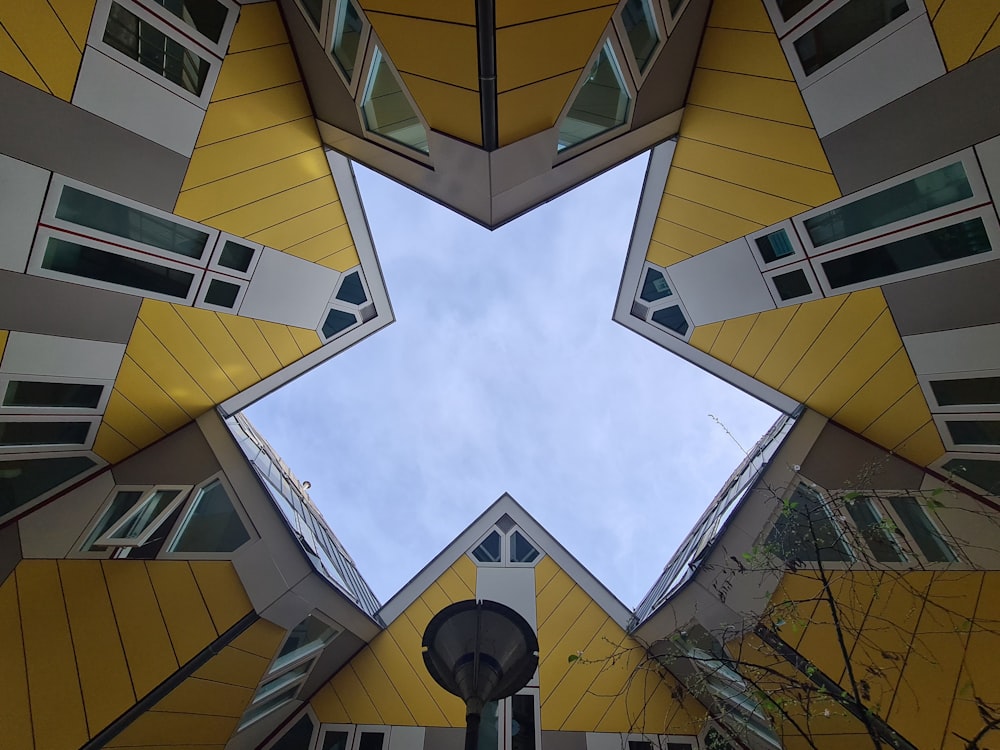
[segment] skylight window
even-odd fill
[[[558,151],[573,147],[625,124],[628,114],[631,97],[625,85],[621,70],[610,41],[605,42],[586,80],[577,92],[573,102],[560,127],[558,142]]]
[[[429,153],[426,131],[403,89],[401,83],[380,49],[376,47],[372,59],[368,80],[361,103],[365,126],[371,132],[405,146],[416,150],[425,154]]]

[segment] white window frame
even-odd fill
[[[991,198],[973,148],[969,148],[926,164],[897,176],[797,215],[783,224],[794,224],[794,238],[809,257],[821,257],[840,249],[857,246],[871,240],[877,240],[938,218],[953,215],[989,202]],[[957,162],[963,165],[972,193],[969,198],[869,230],[819,247],[814,246],[805,225],[807,220],[880,193]],[[766,231],[749,235],[747,239],[768,232]]]
[[[511,727],[513,716],[512,704],[513,695],[498,702],[498,738],[499,750],[512,750],[512,738]],[[541,740],[540,701],[540,691],[538,686],[528,686],[517,691],[514,695],[529,695],[533,697],[535,740],[535,750],[542,750],[543,746]]]
[[[353,308],[358,311],[365,306],[372,304],[372,296],[362,267],[359,265],[340,273],[329,302],[338,306],[343,306],[346,308]],[[337,297],[346,278],[355,272],[358,273],[366,298],[365,302],[358,304],[353,303],[342,300]]]
[[[896,535],[889,533],[885,535],[889,543],[898,553],[903,558],[898,561],[877,561],[874,557],[874,553],[854,519],[846,509],[841,520],[857,538],[859,544],[864,544],[873,564],[886,567],[899,566],[906,569],[913,560],[912,551],[902,545]],[[880,523],[885,524],[887,520],[900,529],[900,522],[873,490],[844,493],[839,493],[843,502],[866,502]],[[856,559],[861,562],[866,562],[863,556],[859,556],[853,546],[849,544]],[[849,501],[843,498],[845,494],[856,495],[853,499]]]
[[[504,537],[506,548],[506,567],[533,568],[545,557],[545,554],[539,545],[519,526],[514,526]],[[513,533],[519,533],[535,550],[538,554],[531,562],[515,562],[512,557]]]
[[[83,443],[44,443],[21,445],[0,445],[0,451],[4,454],[21,454],[67,450],[74,451],[85,451],[92,448],[101,420],[100,416],[61,414],[15,414],[5,413],[0,415],[0,423],[43,423],[62,422],[87,423],[88,427]]]
[[[0,522],[22,515],[39,504],[63,491],[84,479],[92,476],[103,467],[107,466],[107,462],[101,457],[89,450],[71,450],[69,451],[51,451],[13,454],[5,452],[0,455],[0,471],[4,468],[5,463],[12,461],[49,459],[55,458],[85,457],[93,461],[93,466],[57,485],[51,489],[24,503],[14,508],[6,514],[0,514]]]
[[[964,451],[948,451],[938,459],[931,463],[928,468],[946,479],[968,489],[975,494],[995,497],[1000,496],[1000,492],[992,496],[986,489],[943,467],[951,460],[967,460],[988,461],[1000,463],[1000,455],[996,454],[968,452]],[[953,550],[956,554],[960,552]]]
[[[341,302],[340,300],[333,300],[327,304],[315,330],[324,344],[333,341],[355,329],[363,324],[359,308],[355,306]],[[323,328],[330,311],[336,309],[354,315],[355,319],[354,323],[328,337],[323,332]]]
[[[776,33],[779,38],[784,36],[801,24],[821,7],[831,0],[813,0],[801,10],[792,16],[789,20],[785,21],[777,7],[775,0],[764,0],[765,9],[769,16]]]
[[[319,742],[322,738],[322,727],[331,725],[321,724],[315,712],[312,708],[310,704],[306,703],[302,710],[290,717],[284,728],[285,729],[290,729],[304,716],[308,715],[312,722],[313,726],[313,731],[306,746],[307,748],[322,747]],[[284,737],[287,732],[283,732],[273,737],[262,746],[265,750],[269,750],[278,744]]]
[[[792,26],[779,41],[793,75],[800,89],[804,89],[885,39],[922,14],[927,14],[923,0],[907,0],[908,10],[836,58],[830,61],[810,74],[806,74],[793,43],[852,0],[833,0],[812,14],[804,16],[804,20]],[[776,7],[769,9],[774,11],[771,17],[781,19]],[[765,5],[771,6],[772,2],[768,0]]]
[[[331,0],[327,3],[330,7],[324,37],[324,49],[334,68],[353,98],[357,96],[360,81],[363,77],[363,64],[367,56],[368,47],[372,32],[372,28],[363,9],[357,3],[350,0]],[[345,76],[339,62],[333,52],[333,42],[338,20],[341,16],[341,8],[349,2],[352,3],[362,22],[362,29],[359,40],[357,53],[354,63],[354,73],[350,82]]]
[[[148,5],[148,10],[153,14],[159,17],[170,26],[178,26],[180,32],[217,57],[224,58],[228,50],[232,34],[238,20],[240,8],[238,4],[232,0],[217,0],[219,4],[226,8],[228,13],[217,43],[156,2]],[[143,4],[144,0],[136,0],[135,1]],[[183,24],[182,29],[178,24]]]
[[[368,733],[376,732],[384,734],[382,750],[389,750],[391,739],[391,731],[392,727],[389,725],[374,725],[358,724],[352,738],[349,746],[350,750],[359,750],[362,733],[370,732]]]
[[[201,109],[207,110],[221,69],[223,56],[218,53],[218,45],[212,44],[206,46],[194,37],[200,37],[207,40],[190,27],[191,37],[173,26],[161,17],[134,0],[97,0],[87,41],[87,45],[123,65],[144,78],[197,106]],[[178,85],[107,44],[103,40],[113,1],[117,3],[165,35],[198,55],[210,64],[200,97]],[[226,0],[225,5],[229,6],[233,27],[236,22],[232,4]],[[225,34],[222,38],[225,48],[229,47],[229,39]]]
[[[506,536],[502,530],[495,526],[491,526],[489,530],[480,537],[469,549],[467,555],[477,567],[495,567],[493,568],[505,567],[505,560],[508,559],[506,544]],[[499,561],[494,562],[490,561],[480,561],[473,553],[494,531],[500,536],[500,542]]]
[[[329,18],[332,14],[331,7],[336,0],[323,0],[318,30],[313,24],[310,16],[301,0],[295,0],[294,4],[302,16],[304,22],[310,31],[316,38],[320,44],[324,44],[327,37],[327,32],[329,25]]]
[[[215,272],[206,272],[203,276],[194,303],[194,307],[236,315],[238,314],[248,289],[249,282],[238,278]],[[236,286],[239,290],[232,306],[228,307],[209,303],[206,299],[212,280],[216,280]]]
[[[695,326],[690,315],[678,294],[677,289],[666,268],[648,262],[644,263],[639,282],[637,286],[633,301],[633,309],[636,304],[643,306],[646,312],[642,320],[650,325],[656,330],[683,341],[688,341],[693,333]],[[667,296],[651,303],[646,302],[640,299],[641,290],[647,268],[652,268],[662,273],[671,291]],[[688,328],[684,335],[663,326],[652,319],[652,315],[659,310],[677,305],[688,324]]]
[[[791,501],[800,485],[817,494],[822,501],[821,510],[838,533],[838,537],[846,550],[847,560],[822,560],[823,569],[849,570],[858,563],[859,558],[844,527],[849,527],[854,534],[858,532],[846,515],[834,515],[831,503],[839,498],[800,474],[795,474],[789,482],[784,492],[776,497],[778,504],[763,532],[759,540],[761,544],[765,544],[777,525],[787,503]],[[815,570],[819,567],[819,561],[802,559],[803,569]],[[780,567],[785,561],[772,554]]]
[[[157,559],[204,559],[208,560],[223,559],[228,560],[233,558],[239,550],[260,538],[259,534],[224,473],[218,472],[194,487],[185,501],[185,506],[165,540],[161,552],[157,555]],[[181,533],[203,491],[217,482],[222,486],[249,538],[235,550],[228,552],[173,552],[172,546]]]
[[[274,678],[316,657],[344,632],[344,627],[315,610],[306,615],[330,627],[334,632],[330,638],[322,642],[313,641],[283,656],[276,655],[268,669],[261,679],[261,684]],[[280,653],[288,638],[293,627],[286,635],[276,653]]]
[[[191,485],[155,485],[145,491],[130,509],[101,535],[92,544],[109,548],[119,548],[124,547],[133,548],[142,546],[163,524],[178,507],[186,501],[191,490]],[[171,491],[178,490],[178,495],[161,510],[138,536],[131,538],[118,537],[114,534],[128,523],[153,497],[158,491]],[[118,492],[126,491],[130,488],[116,487],[95,523],[99,523],[105,510],[110,506]],[[95,525],[91,524],[88,531]]]
[[[114,385],[114,380],[108,379],[76,378],[65,376],[60,376],[11,373],[0,373],[0,414],[47,415],[100,415],[104,413]],[[56,383],[72,385],[100,385],[103,389],[96,406],[92,408],[81,407],[29,406],[4,405],[3,401],[10,382],[35,382]]]
[[[219,232],[210,254],[207,269],[222,275],[250,281],[259,262],[264,247],[262,244],[247,240],[226,232]],[[220,265],[219,260],[227,242],[232,242],[253,250],[254,254],[246,271],[241,271]]]
[[[640,71],[638,61],[633,53],[632,46],[629,40],[622,16],[625,7],[623,3],[615,12],[612,19],[613,28],[625,53],[625,61],[634,86],[640,88],[653,68],[666,43],[668,36],[663,8],[657,0],[642,0],[650,14],[658,41],[651,54],[650,58],[644,71]]]
[[[804,244],[799,234],[799,226],[793,225],[793,219],[787,219],[768,227],[745,235],[752,257],[763,274],[807,259],[807,254],[804,248]],[[780,230],[784,230],[793,249],[793,253],[771,262],[765,262],[756,243],[756,239],[775,233]]]
[[[768,270],[762,274],[773,301],[777,308],[792,306],[806,302],[822,299],[824,295],[823,291],[819,284],[814,270],[808,261],[803,261]],[[812,291],[808,294],[785,300],[781,298],[774,281],[774,277],[793,272],[797,270],[803,271]]]
[[[918,374],[917,378],[932,413],[955,415],[956,414],[981,414],[1000,413],[1000,403],[992,404],[971,404],[943,405],[939,403],[931,385],[933,382],[946,381],[968,380],[993,377],[1000,378],[1000,369],[990,369],[992,370],[967,371],[946,373]]]
[[[349,750],[353,747],[356,725],[350,724],[328,723],[320,723],[319,730],[314,740],[316,750],[321,750],[323,741],[329,732],[343,732],[347,734],[347,739],[345,747]]]
[[[667,34],[667,38],[671,34],[690,3],[690,0],[684,0],[676,12],[676,14],[671,13],[669,5],[669,0],[660,0],[662,17],[664,21]]]
[[[953,422],[981,421],[986,422],[1000,422],[1000,413],[987,413],[963,412],[961,413],[931,414],[946,450],[950,452],[955,451],[973,453],[1000,453],[1000,443],[994,444],[974,444],[956,443],[946,423]]]

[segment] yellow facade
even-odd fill
[[[1000,46],[1000,30],[996,22],[1000,14],[1000,4],[994,0],[970,3],[959,0],[925,0],[937,40],[948,69],[952,70]]]

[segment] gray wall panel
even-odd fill
[[[208,443],[196,424],[192,423],[113,467],[113,473],[117,484],[197,484],[219,471],[221,467]]]
[[[586,732],[548,731],[542,731],[542,747],[546,750],[586,750],[587,746],[586,736]]]
[[[425,750],[460,750],[464,747],[465,733],[465,728],[450,728],[428,727],[426,729],[424,746]]]
[[[999,260],[943,272],[915,279],[884,285],[883,292],[899,332],[903,336],[996,323],[1000,321],[1000,264]]]
[[[4,102],[3,116],[0,120],[0,151],[13,157],[168,211],[173,210],[188,164],[187,158],[119,126],[4,74],[0,73],[0,101]]]
[[[822,144],[842,192],[848,194],[1000,134],[1000,108],[996,101],[996,81],[1000,79],[1000,50],[994,50],[823,138]]]
[[[73,283],[53,280],[0,270],[0,288],[4,289],[0,297],[0,329],[118,343],[128,343],[142,301],[141,297],[87,287]]]
[[[828,423],[821,433],[801,466],[801,474],[828,490],[849,489],[861,489],[902,490],[920,488],[924,473],[920,469],[897,457],[889,454],[886,450],[867,441],[832,423]]]

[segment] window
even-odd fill
[[[870,498],[860,496],[846,502],[846,509],[875,560],[882,562],[902,562],[906,559],[895,542],[890,524],[883,519]]]
[[[760,255],[765,264],[774,262],[782,258],[794,255],[796,251],[791,242],[785,229],[778,230],[761,236],[755,237],[754,242]]]
[[[354,71],[356,65],[364,27],[362,19],[352,0],[340,0],[337,4],[331,48],[331,52],[349,84],[352,82]]]
[[[581,87],[577,91],[572,103],[560,126],[558,138],[558,152],[576,146],[625,124],[628,116],[631,97],[625,83],[610,40],[607,40],[601,49]]]
[[[501,562],[501,537],[498,531],[495,530],[490,532],[484,540],[474,549],[472,554],[479,562],[490,563],[497,563]]]
[[[270,745],[269,750],[304,750],[312,747],[312,739],[317,725],[307,711],[297,720],[291,726],[274,744]]]
[[[180,524],[172,542],[168,546],[168,552],[194,553],[232,552],[248,541],[250,537],[225,488],[218,479],[200,489]]]
[[[305,15],[312,24],[315,30],[319,30],[321,24],[323,5],[323,0],[299,0],[301,6]]]
[[[424,154],[429,154],[427,132],[405,92],[397,76],[379,48],[375,47],[368,77],[361,103],[363,117],[366,128],[371,132]]]
[[[645,277],[640,295],[640,299],[647,302],[653,302],[671,295],[672,292],[662,272],[654,268],[647,268]]]
[[[358,322],[357,316],[353,313],[335,308],[331,308],[328,312],[321,329],[324,338],[329,339],[354,325]]]
[[[250,268],[251,263],[254,257],[255,250],[251,248],[233,241],[225,241],[221,252],[217,261],[217,265],[240,272],[247,272]]]
[[[319,746],[319,750],[349,750],[349,745],[351,733],[346,729],[332,729],[326,731]]]
[[[496,527],[492,528],[468,554],[479,564],[489,566],[532,566],[538,562],[542,555],[540,550],[506,515]],[[510,525],[504,523],[505,518]],[[506,531],[500,529],[505,527]]]
[[[785,503],[767,539],[767,544],[776,556],[785,561],[804,561],[849,562],[852,557],[831,514],[826,499],[815,490],[801,482]]]
[[[97,466],[97,461],[87,456],[67,456],[11,458],[5,457],[0,463],[0,518],[7,515],[27,504],[63,486]]]
[[[938,407],[956,407],[960,406],[995,407],[1000,406],[1000,376],[995,376],[932,380],[928,382]]]
[[[217,0],[154,0],[189,27],[213,42],[220,42],[228,16],[228,9]]]
[[[966,447],[980,446],[995,447],[1000,446],[1000,420],[994,419],[971,419],[955,417],[943,420],[947,428],[953,447]]]
[[[93,419],[77,421],[61,421],[52,417],[7,417],[0,419],[0,447],[15,449],[29,449],[36,446],[70,446],[77,447],[86,446],[91,440],[91,433],[95,431],[96,425]]]
[[[335,627],[313,616],[309,615],[294,628],[289,633],[269,673],[274,673],[320,650],[341,632],[339,627]]]
[[[355,305],[360,305],[367,302],[367,297],[361,277],[360,271],[353,271],[345,276],[342,280],[339,288],[335,296],[339,300]]]
[[[510,711],[511,719],[510,726],[511,750],[538,750],[540,744],[538,740],[540,727],[536,723],[536,711],[537,695],[531,691],[514,695],[510,699]]]
[[[207,305],[231,309],[234,307],[242,287],[236,284],[218,279],[211,279],[208,284],[207,291],[204,297],[204,301]]]
[[[257,700],[256,696],[244,714],[238,731],[243,729],[290,702],[294,699],[301,685],[297,683],[281,692],[277,693],[266,699]]]
[[[688,333],[689,326],[685,316],[679,306],[674,305],[669,307],[662,308],[653,312],[649,319],[661,326],[683,337]]]
[[[633,57],[640,75],[645,71],[661,41],[657,28],[655,15],[650,0],[627,0],[621,11],[620,16]]]
[[[783,20],[787,21],[797,14],[814,0],[774,0]]]
[[[96,540],[103,536],[108,529],[119,521],[126,512],[133,508],[143,495],[143,490],[124,490],[116,493],[102,515],[99,521],[87,537],[81,548],[84,552],[95,551],[101,551],[105,547],[96,544]]]
[[[1000,461],[991,460],[968,456],[950,458],[940,467],[946,474],[973,484],[991,495],[1000,495]]]
[[[538,550],[522,535],[520,531],[514,530],[510,537],[510,556],[511,562],[518,563],[530,563],[536,560],[539,556]]]
[[[385,744],[386,732],[382,731],[360,731],[357,746],[357,750],[383,750]]]
[[[99,537],[92,534],[93,542],[85,545],[85,549],[91,549],[95,546],[102,547],[137,547],[143,545],[180,504],[186,497],[191,487],[167,487],[159,486],[142,492],[129,508],[125,505],[128,499],[134,498],[134,492],[119,493],[108,507],[95,528],[101,528]],[[118,515],[117,520],[109,517],[113,515]]]
[[[33,380],[9,380],[4,390],[2,403],[3,407],[42,409],[96,410],[101,403],[105,390],[105,385]]]
[[[822,20],[795,40],[793,45],[805,75],[811,75],[853,48],[908,11],[907,0],[850,0],[847,3]]]
[[[810,295],[813,291],[809,281],[803,269],[799,268],[771,277],[776,291],[779,297],[783,302]]]
[[[889,499],[889,503],[916,544],[925,560],[929,562],[956,562],[958,558],[944,540],[935,525],[928,516],[917,499],[912,497],[894,497]]]

